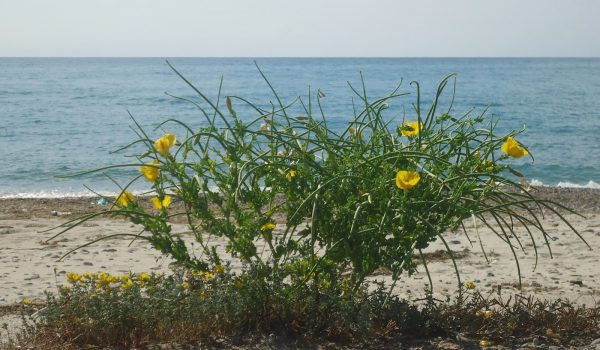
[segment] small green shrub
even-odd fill
[[[143,273],[139,274],[111,275],[106,273],[81,275],[74,273],[68,275],[68,284],[60,287],[58,295],[48,294],[46,306],[37,325],[37,335],[49,335],[56,342],[62,339],[75,346],[91,345],[128,347],[164,341],[173,342],[184,342],[222,337],[238,337],[251,342],[253,337],[275,334],[291,339],[325,338],[346,341],[367,337],[381,329],[390,321],[382,314],[383,298],[374,298],[364,289],[360,289],[350,298],[348,292],[349,285],[345,284],[316,293],[308,285],[295,288],[285,284],[267,284],[261,276],[250,271],[238,276],[227,271],[210,272],[198,272],[180,271],[169,276]],[[403,312],[403,318],[412,315],[416,320],[418,313],[404,302],[393,300],[386,305],[385,310],[413,310],[412,314]],[[380,288],[375,294],[385,296]]]
[[[436,300],[430,295],[418,305],[395,296],[389,296],[383,284],[369,291],[365,287],[349,294],[350,284],[342,282],[334,288],[321,289],[317,294],[309,284],[293,287],[288,284],[267,283],[262,276],[251,271],[238,275],[226,269],[203,273],[180,271],[168,276],[142,273],[117,276],[108,274],[68,274],[68,284],[61,287],[58,295],[48,295],[45,309],[38,312],[38,322],[11,349],[26,347],[56,349],[69,349],[93,346],[127,348],[159,343],[176,343],[180,345],[200,341],[204,348],[211,340],[228,341],[252,347],[267,341],[262,347],[312,347],[333,342],[340,345],[351,344],[357,348],[378,348],[393,345],[402,348],[436,337],[452,340],[460,335],[465,343],[500,344],[510,347],[519,346],[533,337],[546,344],[587,345],[598,336],[599,309],[576,306],[566,301],[548,301],[516,295],[505,299],[497,292],[486,293],[467,283],[465,293],[444,301]]]

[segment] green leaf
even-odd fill
[[[520,178],[525,178],[525,176],[523,174],[518,171],[514,170],[513,168],[509,167],[508,170],[514,175]]]

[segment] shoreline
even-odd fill
[[[30,198],[0,198],[0,220],[13,219],[48,218],[60,216],[74,218],[82,215],[110,209],[110,204],[98,205],[99,196],[80,196],[78,197],[52,197]],[[586,188],[571,188],[531,186],[529,193],[541,199],[551,200],[582,214],[600,212],[600,189]],[[150,196],[140,196],[140,201],[145,207],[150,208],[149,200]],[[181,203],[174,201],[172,209],[176,210],[181,207]]]

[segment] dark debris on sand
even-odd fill
[[[111,209],[111,203],[103,205],[98,204],[99,197],[66,197],[62,198],[8,198],[0,199],[0,220],[15,219],[46,218],[57,216],[68,218],[76,218],[85,214],[94,213]],[[562,205],[581,213],[600,212],[600,189],[576,188],[532,187],[529,192],[537,198],[551,200]],[[182,203],[175,200],[170,208],[175,212],[182,211]],[[152,210],[149,197],[143,197],[139,200],[148,210]]]

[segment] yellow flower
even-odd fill
[[[183,282],[181,285],[182,288],[185,289],[190,289],[190,286],[188,282]]]
[[[117,275],[111,275],[109,279],[109,283],[119,282],[120,281],[120,277]]]
[[[484,338],[485,339],[481,339],[479,343],[480,346],[486,348],[484,347],[488,347],[492,345],[492,344],[489,340]]]
[[[400,129],[402,136],[413,137],[417,135],[418,135],[421,130],[423,126],[421,122],[416,121],[414,122],[404,122],[402,125]]]
[[[158,168],[159,162],[158,160],[154,160],[154,161],[150,163],[146,163],[146,165],[140,167],[139,170],[144,176],[148,181],[153,182],[159,177],[160,173],[160,169]]]
[[[205,272],[204,275],[204,280],[208,282],[209,281],[213,279],[214,278],[214,274],[210,272]]]
[[[24,305],[29,305],[33,302],[28,298],[25,298],[20,302]]]
[[[493,316],[493,312],[492,310],[488,310],[484,308],[480,309],[476,312],[477,317],[478,316],[480,316],[486,319],[488,319],[492,317]]]
[[[286,177],[288,181],[292,181],[293,178],[296,177],[297,172],[294,170],[290,170],[286,173]]]
[[[525,155],[529,154],[529,152],[524,148],[512,137],[507,137],[506,141],[504,143],[501,147],[501,150],[506,153],[512,157],[517,158],[519,158]]]
[[[117,199],[117,203],[121,206],[123,207],[127,207],[129,203],[135,200],[135,197],[131,192],[125,191],[121,193]]]
[[[146,283],[151,281],[151,276],[147,273],[141,273],[138,277],[138,281],[140,281],[142,285],[142,286]]]
[[[468,289],[475,289],[476,287],[475,283],[471,281],[467,281],[466,283],[465,281],[465,287]]]
[[[67,277],[67,281],[72,284],[73,284],[80,281],[82,277],[78,273],[70,272],[72,273],[68,273],[66,277]]]
[[[224,266],[222,265],[217,265],[213,268],[213,272],[217,274],[225,272],[224,271]]]
[[[106,286],[110,284],[112,279],[111,275],[105,272],[102,272],[99,277],[99,285],[104,286]]]
[[[129,274],[125,274],[120,277],[120,278],[122,282],[125,282],[130,281],[130,276]]]
[[[418,184],[420,180],[420,175],[418,172],[414,171],[400,170],[396,175],[396,186],[401,189],[408,190],[412,188]]]
[[[157,197],[152,198],[151,201],[155,209],[156,208],[157,210],[166,209],[167,209],[171,203],[172,199],[171,196],[167,195],[165,195],[162,201]]]
[[[273,231],[271,230],[275,229],[276,225],[275,223],[267,223],[263,225],[262,225],[260,229],[262,231]]]
[[[134,285],[134,284],[129,278],[128,280],[121,284],[121,288],[124,290],[131,289]]]
[[[169,149],[175,144],[176,138],[172,133],[166,132],[163,136],[156,140],[154,144],[156,150],[162,155],[166,157],[169,153]]]

